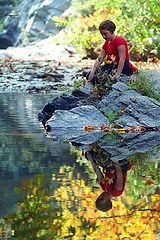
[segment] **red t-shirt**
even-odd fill
[[[100,183],[101,186],[103,191],[108,192],[112,195],[110,196],[116,197],[120,196],[123,193],[126,181],[126,174],[128,173],[124,173],[122,172],[123,181],[122,186],[121,192],[120,190],[119,192],[116,188],[115,190],[115,185],[117,177],[117,175],[115,171],[114,172],[110,172],[105,174],[105,183]],[[131,169],[132,165],[130,163],[127,168],[127,171]]]
[[[107,181],[103,184],[104,183],[100,183],[101,186],[103,191],[108,192],[114,197],[118,197],[119,196],[123,193],[126,181],[126,174],[123,174],[123,181],[122,190],[120,191],[119,192],[116,188],[115,190],[115,185],[117,177],[116,173],[107,173],[105,176],[105,181]]]
[[[105,50],[106,54],[106,61],[109,61],[107,60],[114,62],[114,63],[118,63],[119,59],[119,56],[117,47],[121,45],[124,45],[126,50],[126,56],[125,60],[129,60],[129,56],[128,47],[127,43],[125,39],[119,36],[117,36],[113,39],[115,40],[109,41],[105,41],[105,42],[102,47]]]

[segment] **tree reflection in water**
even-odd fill
[[[112,198],[113,206],[110,210],[104,213],[96,209],[95,202],[101,191],[99,184],[96,181],[96,175],[92,167],[95,167],[92,161],[87,160],[83,151],[72,145],[70,150],[77,154],[77,163],[79,163],[80,169],[74,166],[61,165],[58,173],[53,173],[51,182],[45,187],[44,175],[40,175],[30,180],[23,182],[21,190],[25,192],[25,198],[17,204],[17,207],[13,213],[4,218],[1,222],[0,235],[12,235],[13,239],[64,239],[109,239],[157,239],[158,233],[158,228],[160,213],[159,202],[160,200],[158,183],[159,179],[159,174],[158,169],[159,165],[158,161],[154,162],[146,162],[142,153],[137,159],[134,155],[124,163],[125,167],[128,161],[135,166],[127,173],[127,178],[124,192],[121,196]],[[104,151],[95,145],[93,155],[98,156],[99,162],[96,162],[96,166],[101,163],[102,174],[104,169]],[[141,170],[141,174],[139,174],[139,165]],[[112,166],[114,170],[115,161]]]

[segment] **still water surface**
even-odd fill
[[[68,143],[57,143],[47,137],[41,125],[37,119],[37,114],[54,95],[46,94],[0,94],[0,217],[8,216],[16,209],[16,205],[23,198],[14,190],[21,187],[22,184],[40,174],[46,178],[45,188],[50,190],[51,203],[52,207],[58,209],[60,219],[59,221],[61,226],[57,225],[56,236],[51,233],[52,237],[41,231],[42,239],[77,239],[75,240],[85,239],[158,239],[159,229],[159,180],[159,157],[156,153],[160,150],[157,147],[151,151],[146,153],[131,157],[133,167],[127,174],[127,179],[124,194],[118,198],[113,198],[113,209],[106,213],[95,210],[95,199],[102,192],[96,180],[96,175],[90,162],[84,156],[84,151],[80,150]],[[15,239],[39,239],[38,237],[26,238],[21,235]],[[149,160],[146,161],[146,155]]]
[[[41,125],[37,119],[37,115],[51,97],[40,94],[28,95],[30,94],[0,94],[0,165],[0,217],[9,212],[13,209],[14,205],[17,201],[17,196],[14,190],[14,188],[20,185],[23,179],[30,178],[39,173],[51,174],[52,172],[56,172],[61,165],[67,164],[72,165],[75,159],[74,155],[70,153],[70,149],[69,144],[56,144],[51,140],[46,138],[45,133]]]

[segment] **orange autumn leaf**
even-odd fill
[[[148,185],[152,185],[153,183],[152,179],[146,179],[146,180],[145,184]]]
[[[131,128],[130,126],[130,131],[133,132],[143,132],[147,129],[143,126],[132,126]]]
[[[92,131],[96,129],[96,127],[92,125],[85,125],[84,128],[85,131]]]
[[[102,131],[106,132],[110,132],[112,129],[108,126],[102,125],[101,128]]]

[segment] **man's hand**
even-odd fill
[[[109,76],[109,77],[111,81],[118,80],[120,78],[120,74],[118,70],[113,70]]]
[[[87,80],[90,81],[93,79],[94,75],[95,74],[91,71],[89,75]]]

